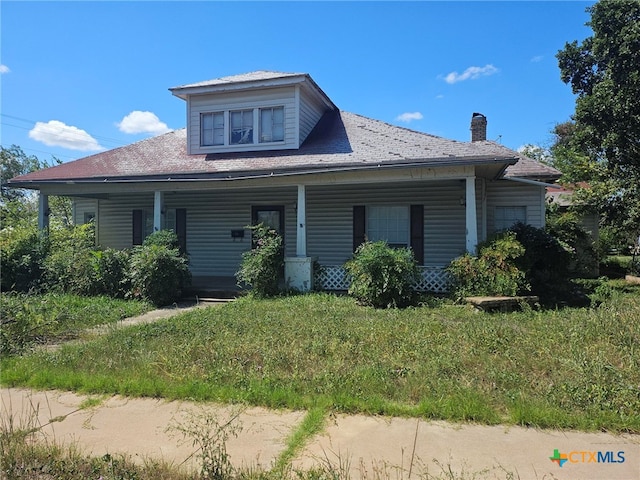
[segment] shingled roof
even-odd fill
[[[429,166],[434,167],[460,165],[509,165],[507,175],[551,179],[558,172],[491,141],[463,142],[443,138],[397,126],[344,111],[329,111],[323,117],[299,149],[239,153],[187,154],[186,129],[177,130],[123,147],[114,149],[12,179],[9,184],[18,187],[37,188],[40,184],[64,182],[99,182],[147,180],[231,179],[265,175],[300,174],[327,171],[366,169],[382,166]]]

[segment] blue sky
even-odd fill
[[[567,41],[581,40],[591,35],[586,8],[594,2],[257,2],[0,2],[1,28],[1,143],[6,147],[14,144],[46,161],[54,157],[67,161],[134,142],[165,131],[185,127],[186,104],[168,91],[170,87],[257,70],[309,73],[340,109],[451,139],[468,141],[471,113],[480,112],[488,117],[488,137],[516,150],[524,144],[548,145],[554,125],[569,120],[576,103],[570,87],[561,82],[555,55]]]

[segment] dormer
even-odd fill
[[[171,88],[171,93],[187,102],[187,146],[189,154],[199,154],[294,149],[298,149],[324,113],[329,110],[336,110],[336,106],[318,86],[307,73],[286,73],[266,71],[258,71],[245,74],[232,76]]]

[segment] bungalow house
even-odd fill
[[[251,247],[249,223],[264,222],[279,230],[285,239],[286,279],[290,286],[306,291],[315,286],[326,289],[345,289],[347,285],[342,266],[362,241],[385,239],[392,245],[411,247],[424,273],[419,289],[438,292],[447,288],[443,267],[493,232],[520,221],[542,228],[545,221],[545,184],[558,178],[559,172],[486,139],[486,118],[480,114],[472,114],[470,142],[454,141],[392,125],[339,109],[308,74],[260,71],[170,88],[171,93],[186,102],[187,128],[11,179],[10,186],[40,190],[40,225],[46,227],[49,195],[65,195],[73,197],[75,223],[95,221],[97,241],[102,247],[125,248],[141,243],[153,230],[174,229],[189,257],[195,287],[232,279],[244,252]],[[314,274],[314,260],[324,268]]]

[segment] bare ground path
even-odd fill
[[[358,415],[327,415],[325,430],[312,437],[293,462],[295,468],[307,468],[329,462],[351,473],[351,478],[418,478],[428,472],[427,478],[493,479],[498,478],[533,479],[640,480],[640,435],[615,435],[611,433],[541,430],[511,426],[492,426],[451,423],[418,419],[373,417]],[[300,411],[277,411],[253,407],[239,409],[234,406],[115,396],[90,396],[58,391],[36,391],[14,388],[2,388],[0,418],[3,426],[13,418],[14,425],[34,425],[45,438],[64,444],[74,444],[92,455],[123,453],[137,459],[154,458],[191,468],[197,466],[197,449],[174,428],[187,425],[195,415],[213,416],[223,422],[235,416],[241,429],[237,437],[229,439],[227,446],[232,462],[237,466],[269,469],[284,450],[288,439],[300,425],[307,413]],[[179,313],[190,306],[156,311],[119,323],[123,325],[153,321]],[[567,459],[561,466],[551,458]]]

